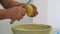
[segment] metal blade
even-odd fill
[[[26,5],[30,4],[31,0],[29,0],[26,4]]]

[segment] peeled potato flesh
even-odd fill
[[[25,6],[27,10],[27,14],[28,16],[32,16],[33,14],[33,7],[31,5],[27,5]]]

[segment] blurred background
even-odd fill
[[[32,19],[31,17],[26,16],[20,21],[16,21],[12,26],[9,22],[11,21],[8,19],[4,20],[0,20],[0,34],[11,34],[11,27],[16,24],[26,24],[30,23],[41,24],[47,24],[52,26],[54,30],[54,33],[52,34],[57,34],[57,31],[60,30],[60,0],[32,0],[31,3],[35,5],[36,7],[37,5],[37,9],[39,13],[37,16]],[[19,2],[24,2],[24,3],[28,1],[29,0],[15,0]],[[3,8],[0,4],[0,9],[4,9]]]

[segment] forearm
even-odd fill
[[[12,2],[12,0],[0,0],[1,1],[1,5],[5,8],[8,8]]]
[[[20,4],[19,2],[12,0],[1,0],[1,3],[3,7],[7,9],[7,8],[11,8],[17,6],[21,5]]]
[[[16,1],[13,1],[8,8],[16,7],[21,5],[21,3]]]
[[[13,7],[15,8],[5,9],[0,9],[0,20],[5,19],[11,19],[16,15],[17,11],[20,11],[18,9],[20,8],[17,8]]]
[[[0,20],[3,19],[7,18],[7,16],[6,11],[8,10],[4,9],[0,9]]]

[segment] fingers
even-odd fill
[[[26,14],[26,10],[24,6],[25,6],[25,3],[21,3],[19,7],[18,5],[19,8],[18,11],[21,11],[18,13],[22,15],[17,15],[22,18],[18,19],[18,21],[22,19],[25,15]]]
[[[25,3],[21,3],[20,6],[25,7]]]
[[[19,6],[20,7],[16,7],[10,10],[9,9],[7,13],[10,14],[8,16],[11,20],[10,24],[11,23],[12,25],[15,21],[16,19],[18,21],[22,19],[25,15],[25,10],[26,12],[25,8],[23,8]]]
[[[26,13],[26,9],[25,8],[21,8],[17,10],[19,11],[17,15],[18,18],[17,19],[18,21],[22,19],[25,15]]]
[[[36,9],[38,8],[34,5],[32,4],[30,5],[34,8],[32,9]]]
[[[21,6],[18,6],[18,10],[19,9],[22,11],[26,11],[26,9]]]
[[[33,15],[29,17],[36,17],[34,16],[38,15],[37,7],[35,5],[31,4],[31,5],[33,8]]]
[[[21,14],[23,17],[26,13],[26,11],[23,7],[22,10],[18,13],[22,13]]]
[[[35,11],[32,16],[29,17],[35,17],[35,16],[39,14],[37,13],[39,12]]]
[[[18,13],[17,16],[16,16],[18,21],[22,19],[23,17],[24,16],[20,13]]]

